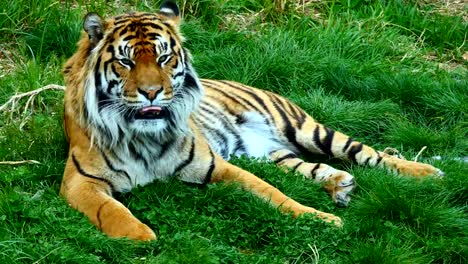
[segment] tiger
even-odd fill
[[[124,193],[157,180],[179,179],[184,182],[202,185],[219,182],[232,183],[253,194],[284,213],[297,217],[308,214],[340,228],[344,221],[339,217],[299,203],[259,177],[228,162],[231,157],[261,158],[313,181],[322,184],[337,206],[347,206],[356,185],[354,177],[348,172],[336,169],[324,163],[307,162],[301,157],[308,153],[321,154],[357,164],[383,168],[398,174],[422,177],[431,175],[442,176],[443,172],[431,165],[403,159],[372,148],[318,122],[296,104],[277,94],[231,81],[200,79],[193,67],[190,51],[184,47],[184,38],[180,30],[181,20],[180,11],[175,1],[164,1],[157,12],[131,12],[104,19],[96,13],[88,13],[84,19],[82,33],[75,52],[65,63],[63,73],[66,85],[64,100],[64,131],[70,146],[59,193],[70,206],[83,213],[97,228],[110,237],[145,241],[157,239],[155,232],[132,214],[130,210],[115,198],[117,193]]]

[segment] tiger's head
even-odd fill
[[[67,85],[78,77],[82,82],[71,86],[82,90],[81,94],[83,98],[82,113],[83,121],[94,136],[105,144],[117,144],[124,137],[132,137],[139,134],[151,136],[160,141],[188,132],[188,118],[196,107],[202,94],[202,87],[194,70],[191,65],[189,52],[182,47],[183,38],[179,30],[180,19],[178,6],[173,1],[166,1],[157,13],[130,13],[103,20],[98,14],[90,13],[85,17],[83,26],[85,33],[79,43],[79,51],[66,63],[64,72]],[[84,57],[82,65],[76,60],[76,56]],[[75,74],[79,70],[82,74]]]

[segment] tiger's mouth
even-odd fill
[[[164,107],[156,106],[147,106],[149,107],[144,107],[138,110],[135,115],[135,119],[137,120],[142,119],[146,120],[157,119],[161,119],[167,116],[167,111]]]

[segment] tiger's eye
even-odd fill
[[[118,61],[124,66],[132,68],[134,64],[133,61],[127,58],[123,58]]]
[[[160,65],[164,63],[168,60],[169,56],[170,55],[161,55],[158,59],[158,64],[160,64]]]

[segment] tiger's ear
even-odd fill
[[[167,18],[167,22],[171,22],[174,26],[178,27],[180,24],[180,14],[178,6],[175,1],[169,0],[163,2],[160,8],[159,14],[165,16],[163,17]]]
[[[94,13],[88,13],[85,18],[84,20],[83,27],[85,31],[88,35],[91,43],[92,48],[94,48],[101,39],[102,39],[104,31],[104,24],[103,20],[98,14]]]

